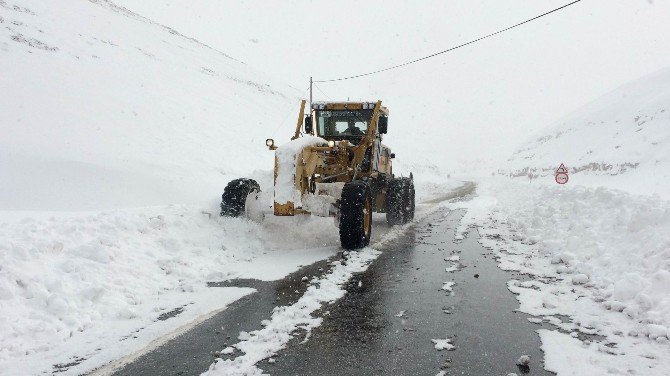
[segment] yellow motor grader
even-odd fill
[[[380,102],[314,102],[309,113],[305,114],[306,101],[302,100],[301,106],[295,133],[290,142],[277,147],[272,139],[266,140],[266,146],[275,152],[273,206],[258,204],[261,188],[255,180],[243,178],[230,181],[222,194],[221,215],[235,217],[245,215],[259,217],[254,208],[268,208],[267,212],[277,216],[313,215],[334,217],[339,230],[341,244],[344,249],[359,249],[369,244],[372,230],[372,212],[385,213],[389,225],[405,224],[413,219],[415,208],[415,192],[412,174],[407,177],[397,177],[393,175],[392,160],[395,156],[388,147],[382,144],[383,135],[387,133],[389,110]]]

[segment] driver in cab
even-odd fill
[[[348,123],[348,128],[341,132],[342,135],[360,136],[364,136],[364,132],[359,128],[355,126],[355,121],[351,120]]]

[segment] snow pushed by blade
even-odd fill
[[[250,333],[242,332],[239,337],[241,341],[233,346],[246,354],[233,359],[217,360],[204,375],[212,376],[217,375],[260,375],[264,373],[254,365],[258,362],[270,357],[283,348],[293,336],[293,332],[299,329],[309,332],[315,327],[320,325],[322,319],[311,315],[325,304],[334,302],[343,296],[346,292],[343,286],[353,274],[365,271],[370,263],[377,258],[381,252],[368,248],[355,252],[347,252],[344,261],[333,261],[334,267],[330,272],[310,286],[305,293],[295,304],[288,306],[276,307],[270,320],[264,322],[264,328]]]
[[[302,266],[336,254],[339,238],[331,231],[332,219],[312,218],[308,221],[293,217],[279,223],[269,221],[261,225],[247,220],[219,217],[215,202],[211,208],[182,205],[91,213],[33,213],[33,217],[22,217],[29,213],[17,213],[18,218],[12,221],[0,221],[0,336],[0,367],[10,374],[37,374],[48,371],[56,364],[69,364],[78,358],[78,363],[59,370],[59,374],[81,374],[146,346],[154,339],[174,331],[178,327],[223,308],[229,303],[255,290],[235,287],[208,287],[207,283],[240,278],[252,278],[266,281],[280,279]],[[313,234],[308,240],[303,231]]]
[[[302,207],[301,196],[301,192],[296,189],[295,180],[296,167],[298,163],[303,162],[298,160],[302,154],[302,152],[306,147],[327,144],[326,140],[322,138],[310,135],[306,135],[286,143],[278,147],[276,151],[277,165],[277,176],[275,186],[275,202],[281,204],[285,204],[290,201],[294,203],[295,207]]]

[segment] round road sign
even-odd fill
[[[555,176],[555,181],[559,184],[565,184],[568,182],[569,178],[567,173],[557,173]]]

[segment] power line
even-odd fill
[[[295,108],[291,107],[290,112],[288,112],[281,122],[278,125],[272,133],[272,137],[274,137],[280,128],[286,121],[289,117],[295,110]],[[309,85],[306,90],[299,96],[302,97],[310,90]]]
[[[330,100],[332,100],[332,98],[325,93],[319,86],[315,85],[313,86],[316,87],[318,91],[322,94],[327,98]]]
[[[378,70],[370,72],[346,77],[322,80],[314,80],[313,82],[323,83],[326,82],[340,81],[363,77],[379,73],[398,68],[419,62],[457,49],[480,41],[515,28],[568,7],[583,0],[576,0],[569,3],[544,13],[516,24],[487,35],[478,38],[448,49],[426,56],[410,61]]]

